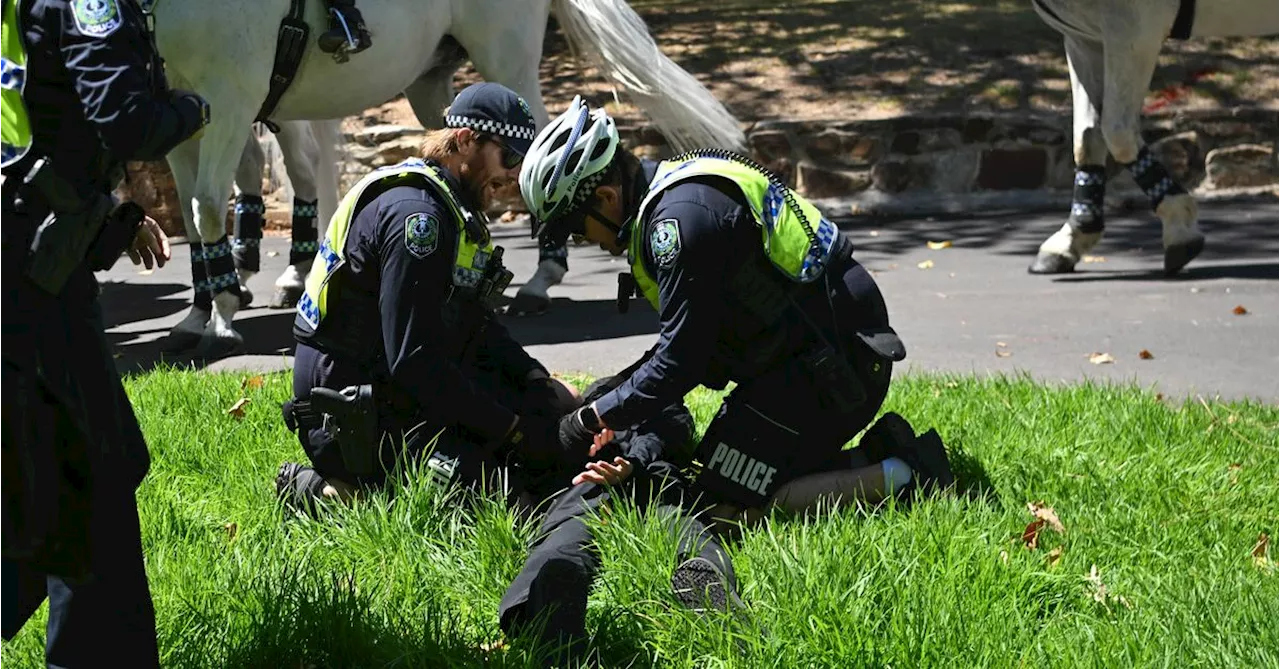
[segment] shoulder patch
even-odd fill
[[[90,37],[105,37],[111,34],[122,25],[123,21],[116,0],[72,0],[71,6],[76,27],[83,34]]]
[[[437,246],[439,230],[439,222],[436,217],[421,212],[408,215],[405,220],[405,246],[411,254],[420,259],[424,258],[434,252]]]
[[[650,234],[650,249],[657,264],[661,267],[670,267],[678,257],[681,247],[680,233],[677,219],[669,218],[659,221],[654,225]]]

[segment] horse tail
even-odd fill
[[[675,150],[682,151],[698,148],[720,148],[745,151],[745,137],[738,122],[718,100],[695,78],[664,55],[651,37],[645,24],[625,0],[554,0],[553,10],[575,54],[583,54],[610,79],[627,90]]]
[[[336,211],[339,198],[339,165],[342,152],[341,137],[341,119],[311,120],[311,129],[318,146],[319,162],[316,173],[317,181],[317,212],[320,237],[323,239],[331,218]]]

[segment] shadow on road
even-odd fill
[[[615,300],[593,300],[577,301],[564,298],[552,298],[552,308],[545,315],[518,317],[506,315],[500,317],[502,322],[509,330],[516,341],[525,346],[579,342],[658,333],[658,320],[650,305],[634,298],[627,314],[618,313]]]
[[[107,338],[116,351],[116,366],[121,373],[144,372],[150,371],[161,365],[169,365],[201,369],[225,356],[207,358],[195,355],[193,350],[174,350],[173,343],[167,336],[145,341],[137,341],[141,335],[154,334],[155,330],[140,332],[107,332]],[[292,330],[295,314],[292,310],[264,311],[265,313],[235,319],[235,327],[244,339],[244,343],[233,355],[270,355],[292,356],[295,348]],[[254,314],[251,310],[240,314]]]

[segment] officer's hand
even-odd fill
[[[615,457],[612,463],[601,461],[587,463],[587,470],[574,477],[573,484],[577,485],[583,483],[594,483],[600,485],[617,485],[626,480],[632,473],[633,467],[630,461],[622,457]]]
[[[127,252],[134,265],[144,264],[147,270],[152,270],[153,266],[162,267],[171,257],[171,250],[168,238],[155,220],[147,215],[139,226],[132,243]]]

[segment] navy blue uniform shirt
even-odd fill
[[[397,184],[377,193],[358,209],[351,223],[345,248],[346,264],[330,282],[328,311],[323,328],[348,354],[337,356],[335,374],[369,380],[363,370],[374,368],[433,422],[443,425],[457,424],[487,438],[501,438],[516,415],[512,408],[504,406],[473,379],[474,369],[494,370],[514,384],[521,384],[530,371],[544,368],[526,352],[492,316],[472,348],[475,357],[465,362],[457,358],[468,332],[444,320],[445,306],[452,282],[459,232],[454,215],[435,189]],[[438,222],[435,247],[424,254],[421,247],[411,251],[405,230],[405,220],[423,215]],[[301,339],[307,341],[307,328],[300,317],[294,322]],[[456,187],[456,182],[445,172],[446,180]]]
[[[794,313],[769,329],[767,353],[760,357],[754,349],[760,338],[743,334],[748,323],[730,282],[744,262],[759,262],[764,256],[759,229],[740,191],[723,179],[707,177],[683,181],[662,192],[645,221],[632,234],[642,234],[643,261],[658,285],[660,330],[657,342],[650,355],[619,387],[597,400],[596,409],[604,423],[619,430],[655,414],[699,385],[723,389],[729,380],[746,381],[773,362],[800,352],[812,338],[810,327]],[[865,271],[848,272],[835,290],[851,299],[852,309],[842,309],[837,326],[825,291],[815,288],[797,297],[797,304],[822,330],[824,336],[849,341],[855,327],[867,323],[888,324],[887,314],[877,288]],[[645,160],[642,164],[646,179],[651,181],[656,165]],[[833,267],[832,285],[846,267]]]
[[[117,184],[105,183],[105,164],[119,165],[130,160],[158,160],[201,127],[201,109],[191,101],[175,99],[168,89],[158,54],[146,29],[145,18],[135,0],[20,0],[18,14],[28,58],[24,96],[34,141],[30,157],[19,164],[29,163],[32,155],[49,157],[57,172],[77,185],[109,190]]]

